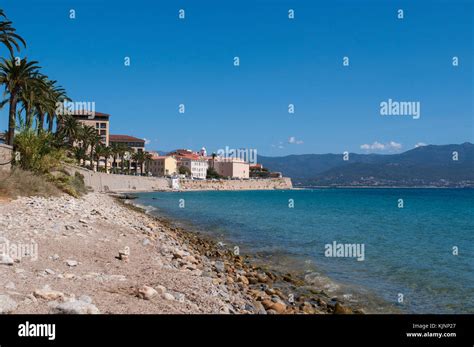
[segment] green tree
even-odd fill
[[[140,175],[143,175],[143,166],[146,160],[147,156],[145,152],[143,151],[138,151],[134,153],[133,152],[132,158],[136,163],[136,170],[138,173],[138,165],[140,168]]]
[[[16,33],[16,29],[12,28],[12,22],[8,20],[3,10],[0,10],[0,41],[9,51],[11,56],[14,57],[14,50],[20,51],[20,44],[26,47],[26,42],[21,36]]]
[[[8,98],[2,102],[2,106],[8,102],[9,104],[9,116],[8,127],[7,144],[13,145],[13,141],[16,123],[16,116],[17,106],[21,92],[33,84],[38,83],[35,79],[35,75],[38,71],[39,67],[36,61],[29,62],[25,59],[20,60],[17,65],[14,59],[7,59],[2,58],[0,65],[0,84],[4,85],[6,94],[8,94]]]
[[[222,177],[222,176],[218,174],[214,167],[210,167],[209,169],[208,167],[206,178],[209,179],[218,179]]]
[[[64,118],[64,121],[61,126],[60,132],[66,141],[68,145],[72,148],[72,147],[77,139],[79,139],[80,135],[81,127],[78,121],[72,116],[69,115]]]
[[[100,143],[96,146],[94,156],[96,160],[96,171],[99,172],[99,168],[100,160],[102,157],[106,157],[108,153],[107,147],[101,143]]]
[[[191,171],[189,167],[182,165],[183,166],[179,166],[178,171],[179,174],[185,175],[189,177],[190,175],[191,177]]]

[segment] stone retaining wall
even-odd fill
[[[180,185],[182,190],[263,190],[286,189],[292,189],[292,183],[290,178],[284,177],[282,178],[260,179],[236,180],[205,181],[197,180],[181,180]]]
[[[140,192],[162,190],[171,190],[171,180],[167,178],[135,176],[111,174],[96,172],[81,167],[73,166],[68,166],[67,169],[71,174],[78,172],[84,176],[85,185],[91,187],[94,191],[101,192]],[[179,185],[181,190],[263,190],[286,189],[292,189],[292,183],[290,178],[275,178],[271,179],[228,180],[214,181],[180,179]]]
[[[101,192],[106,192],[110,191],[117,192],[139,192],[161,190],[170,190],[170,180],[165,178],[151,177],[145,177],[125,175],[109,174],[97,172],[74,166],[70,166],[66,169],[72,174],[79,171],[84,177],[85,185],[91,187],[94,191]]]
[[[3,144],[0,144],[0,171],[10,171],[11,167],[11,163],[13,156],[13,151],[11,146]]]

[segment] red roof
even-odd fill
[[[141,142],[145,143],[145,140],[131,136],[125,135],[109,135],[109,142]]]
[[[202,159],[204,158],[196,154],[179,154],[175,156],[179,159],[186,159],[197,160]]]

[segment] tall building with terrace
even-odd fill
[[[114,144],[124,145],[132,149],[133,152],[140,152],[145,150],[145,140],[135,137],[127,135],[110,135],[109,138],[109,142],[111,145]]]
[[[86,111],[82,111],[76,114],[71,115],[80,123],[86,126],[92,127],[96,129],[98,134],[101,138],[101,141],[104,145],[109,146],[110,126],[110,115],[108,114],[99,112],[89,113]]]

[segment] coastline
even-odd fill
[[[299,313],[322,314],[335,313],[365,313],[362,309],[352,308],[342,300],[332,300],[322,291],[303,293],[298,289],[302,284],[301,279],[288,274],[280,274],[253,264],[247,256],[235,255],[214,241],[173,225],[170,221],[155,217],[130,204],[105,194],[90,193],[80,199],[64,196],[51,198],[25,197],[0,204],[0,225],[5,231],[1,236],[11,244],[37,244],[37,259],[33,260],[32,254],[13,254],[9,257],[2,257],[0,267],[0,312],[17,314],[36,313],[143,313],[151,314],[170,313],[185,313],[288,314]]]
[[[121,203],[139,211],[153,218],[175,231],[184,242],[193,246],[197,252],[224,262],[232,274],[239,273],[249,280],[239,281],[238,277],[239,290],[247,291],[254,300],[262,302],[266,299],[270,301],[275,292],[271,289],[276,289],[276,292],[281,299],[286,302],[288,310],[280,313],[357,313],[362,314],[369,313],[369,307],[357,302],[352,302],[341,295],[327,292],[322,287],[326,285],[331,286],[340,286],[325,276],[322,284],[316,285],[308,281],[304,273],[285,266],[276,266],[275,262],[248,254],[235,256],[232,249],[211,235],[196,231],[192,225],[183,225],[183,223],[163,214],[156,214],[156,208],[150,209],[149,206],[134,203],[134,199],[130,199],[127,195],[117,196]],[[231,276],[220,282],[235,284],[236,279]],[[382,300],[378,299],[374,306],[378,308],[382,306]]]

